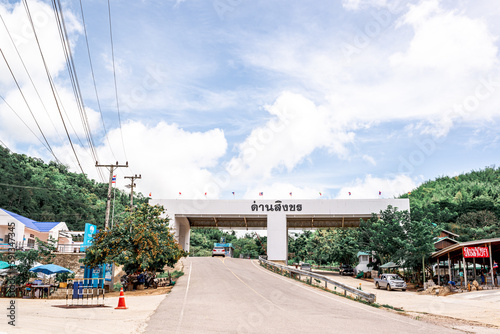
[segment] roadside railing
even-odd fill
[[[283,274],[288,272],[292,278],[298,276],[298,279],[301,280],[302,276],[309,277],[309,283],[313,284],[312,283],[313,278],[317,280],[324,281],[325,285],[325,289],[327,289],[329,284],[341,289],[344,291],[344,295],[347,296],[347,293],[354,295],[358,298],[363,299],[370,303],[374,303],[376,300],[375,294],[369,293],[333,280],[325,276],[315,273],[298,269],[268,261],[261,257],[259,257],[259,263],[268,269],[271,267],[278,270]]]
[[[64,253],[83,253],[85,252],[81,250],[82,246],[81,244],[59,244],[57,247],[57,252]]]

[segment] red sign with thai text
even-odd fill
[[[465,258],[488,258],[489,256],[489,252],[488,247],[464,247],[463,252]]]

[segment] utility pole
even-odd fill
[[[112,186],[113,173],[116,168],[123,167],[128,167],[128,160],[125,165],[120,165],[117,161],[115,165],[109,164],[111,165],[100,165],[97,160],[96,162],[96,167],[104,167],[109,168],[110,173],[109,180],[108,192],[107,201],[106,211],[105,222],[105,230],[108,230],[109,223],[110,209],[111,198]]]
[[[135,185],[134,181],[137,179],[141,179],[141,174],[139,175],[135,174],[134,176],[126,176],[123,178],[127,179],[131,179],[131,184],[126,186],[131,188],[130,201],[130,209],[132,213],[134,207],[133,204],[133,190],[136,185]]]

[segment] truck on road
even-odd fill
[[[375,278],[374,281],[375,285],[377,289],[384,288],[390,291],[396,289],[400,289],[405,292],[407,287],[406,283],[399,275],[395,274],[382,274],[380,278]]]

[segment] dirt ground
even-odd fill
[[[125,292],[126,296],[147,296],[158,295],[167,294],[172,290],[173,286],[169,286],[167,287],[159,287],[156,289],[150,288],[142,290],[127,291]],[[119,297],[120,292],[119,291],[115,291],[106,294],[106,297]]]
[[[148,320],[162,301],[166,298],[173,286],[153,289],[130,291],[125,292],[125,302],[127,309],[115,309],[119,300],[119,292],[105,294],[105,307],[89,308],[61,308],[57,306],[65,306],[66,302],[64,299],[15,299],[15,327],[8,325],[6,316],[2,315],[5,320],[0,321],[0,334],[7,333],[25,333],[50,334],[55,333],[82,334],[97,333],[101,334],[116,333],[129,334],[144,333]],[[6,310],[10,299],[2,298],[0,302],[0,308]],[[171,273],[174,270],[183,270],[182,258],[179,265],[174,268],[170,268]]]

